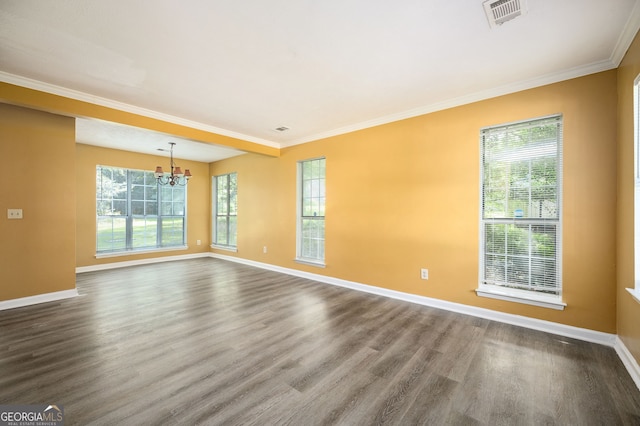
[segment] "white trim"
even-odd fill
[[[640,288],[637,283],[636,286],[636,287],[632,289],[633,288],[626,288],[626,289],[636,301],[640,303]]]
[[[100,97],[79,91],[0,71],[0,81],[39,91],[94,104],[147,117],[212,133],[275,148],[281,148],[278,143],[205,124],[170,115],[128,104]]]
[[[528,291],[518,291],[514,289],[494,289],[482,285],[477,289],[475,291],[478,296],[519,303],[559,310],[564,310],[566,303],[562,302],[558,297],[546,296]]]
[[[627,370],[635,384],[640,390],[640,366],[619,336],[616,336],[615,341],[614,348],[617,354]]]
[[[622,32],[621,32],[613,51],[610,57],[610,61],[614,64],[616,68],[619,66],[640,28],[640,2],[636,1]]]
[[[76,274],[81,273],[98,271],[132,266],[157,263],[179,260],[185,260],[205,257],[209,257],[208,251],[203,253],[190,254],[184,255],[168,256],[135,260],[129,261],[117,262],[86,266],[76,267]]]
[[[555,73],[544,75],[533,79],[521,81],[481,91],[456,98],[445,100],[410,110],[346,126],[305,137],[289,142],[284,142],[279,145],[284,148],[313,141],[373,127],[448,109],[518,92],[580,77],[614,69],[618,66],[610,60],[604,60],[599,62]]]
[[[232,252],[236,252],[238,251],[237,247],[220,245],[215,244],[211,244],[210,247],[210,248],[214,249],[227,251]]]
[[[297,263],[316,267],[325,268],[326,264],[322,262],[318,261],[311,260],[307,260],[303,258],[297,258],[293,260]]]
[[[162,252],[175,251],[181,251],[186,250],[189,248],[186,244],[181,246],[177,246],[156,248],[151,249],[131,250],[99,253],[96,253],[95,258],[99,259],[103,258],[107,258],[127,256],[135,255],[140,254],[145,254]]]
[[[60,291],[13,299],[2,301],[0,301],[0,311],[22,307],[37,304],[61,300],[79,296],[77,289],[73,289]]]
[[[500,312],[482,308],[396,291],[340,279],[292,269],[215,253],[210,253],[211,257],[221,259],[308,279],[373,294],[454,312],[532,329],[562,336],[613,347],[616,339],[616,335],[522,316]]]

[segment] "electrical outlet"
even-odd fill
[[[197,241],[197,245],[200,246],[201,245],[201,241],[199,238]]]
[[[23,217],[23,213],[22,209],[8,209],[7,211],[7,215],[8,219],[22,219]]]
[[[267,252],[267,246],[263,246],[263,253],[266,254]]]
[[[428,269],[424,268],[422,268],[421,271],[421,279],[426,280],[428,280]]]

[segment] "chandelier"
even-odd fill
[[[168,184],[172,186],[177,185],[185,186],[187,182],[192,176],[189,169],[186,169],[183,173],[180,167],[175,165],[173,157],[173,149],[176,144],[175,142],[168,142],[171,146],[170,151],[170,165],[171,171],[169,175],[165,175],[165,174],[161,166],[157,166],[154,174],[159,184],[164,185]],[[162,151],[167,151],[162,149],[158,149]]]

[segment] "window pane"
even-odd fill
[[[302,257],[313,259],[324,259],[324,220],[318,219],[302,219]]]
[[[134,200],[144,200],[144,186],[140,185],[132,185],[131,191],[132,191],[131,195],[131,199]]]
[[[172,195],[172,199],[174,202],[184,204],[186,197],[185,187],[178,186],[174,186],[173,188]]]
[[[157,187],[154,182],[152,186],[145,186],[145,200],[150,201],[156,201],[157,199]]]
[[[229,175],[229,215],[237,215],[237,173],[233,173]]]
[[[144,177],[144,171],[140,171],[132,170],[130,171],[131,181],[132,185],[139,184],[144,184],[145,180]]]
[[[225,187],[219,193],[218,191],[217,200],[217,211],[218,215],[224,215],[228,214],[228,194]]]
[[[157,244],[157,218],[155,217],[148,216],[143,218],[133,218],[132,239],[132,244],[133,248],[142,248],[155,247]]]
[[[168,201],[170,202],[162,202],[161,205],[161,215],[165,216],[169,216],[172,215],[172,202]]]
[[[158,213],[158,204],[156,200],[152,200],[154,201],[147,201],[145,204],[145,212],[147,215],[151,215],[156,216]]]
[[[142,215],[146,214],[144,209],[145,205],[144,201],[132,201],[131,203],[132,215]]]
[[[174,217],[170,218],[161,218],[161,246],[184,245],[184,218],[180,217]]]
[[[229,216],[229,239],[228,244],[231,246],[237,246],[237,217],[233,216]]]
[[[497,284],[502,285],[506,283],[506,256],[494,255],[490,254],[486,254],[485,259],[485,279],[487,283],[492,284]]]
[[[217,218],[216,233],[216,244],[227,245],[229,241],[228,238],[228,216],[220,216]]]
[[[98,217],[97,224],[97,251],[109,251],[122,250],[126,249],[126,219],[123,217]]]
[[[487,254],[506,254],[506,225],[500,224],[487,224],[485,234],[485,250]]]
[[[172,205],[172,215],[184,216],[185,214],[185,205],[184,201],[179,201],[181,202],[173,202]]]

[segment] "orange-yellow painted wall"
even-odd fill
[[[75,131],[73,119],[27,109],[0,104],[0,158],[2,162],[3,181],[0,185],[0,301],[56,292],[75,288],[75,235],[76,230],[75,153]],[[6,213],[9,208],[23,208],[23,220],[9,220]]]
[[[618,164],[617,213],[617,331],[619,336],[636,360],[640,363],[640,303],[636,302],[624,288],[634,288],[634,223],[633,214],[634,192],[634,149],[633,92],[634,80],[640,73],[640,36],[636,38],[628,50],[618,69],[618,139],[617,160]]]
[[[77,248],[75,261],[77,266],[86,266],[151,258],[207,252],[210,241],[210,206],[211,202],[210,189],[210,180],[207,163],[176,159],[177,164],[184,169],[190,169],[194,177],[188,182],[187,209],[188,220],[187,227],[188,250],[167,251],[96,259],[96,214],[95,205],[96,189],[95,178],[97,165],[103,165],[133,169],[154,170],[156,166],[160,165],[167,169],[169,161],[168,157],[163,157],[77,144],[75,152],[76,166],[75,170],[77,202]],[[197,240],[201,240],[201,245],[197,246]]]
[[[616,333],[615,245],[616,201],[616,71],[613,70],[347,134],[283,149],[279,159],[249,154],[215,163],[210,166],[211,175],[238,172],[238,253],[212,250],[219,253],[419,295],[611,333]],[[482,127],[548,115],[556,113],[564,114],[563,300],[569,305],[562,311],[478,297],[474,291],[478,286],[479,224],[479,134]],[[296,161],[325,155],[327,172],[326,241],[326,269],[295,263]],[[419,269],[429,268],[429,281],[419,280]]]
[[[0,102],[34,109],[71,117],[83,117],[103,120],[173,135],[206,143],[221,145],[244,151],[276,156],[279,155],[279,149],[272,147],[222,135],[137,114],[65,97],[10,84],[5,82],[0,82]]]

